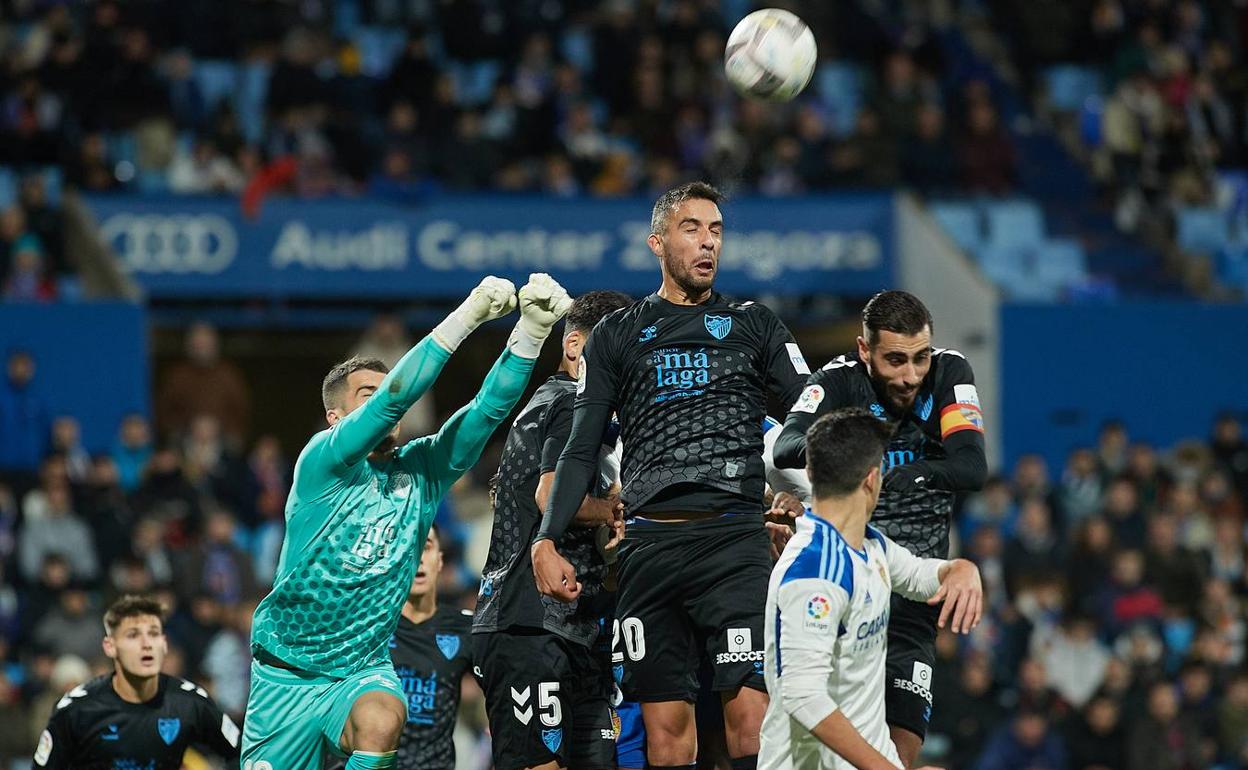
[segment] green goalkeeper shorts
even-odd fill
[[[371,691],[385,691],[406,702],[400,684],[392,665],[378,664],[341,679],[284,669],[254,661],[251,666],[250,689],[243,733],[241,763],[243,770],[321,770],[326,755],[344,756],[339,742],[352,706],[361,695]]]

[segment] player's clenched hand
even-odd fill
[[[567,603],[576,599],[582,587],[571,564],[559,554],[551,540],[544,539],[538,541],[531,546],[531,557],[537,588],[542,594]]]
[[[542,273],[530,274],[528,283],[519,290],[519,303],[521,315],[520,327],[535,339],[545,339],[555,324],[565,315],[572,304],[572,300],[562,286],[549,275]]]
[[[968,633],[978,625],[982,616],[983,590],[979,571],[975,564],[965,559],[956,559],[949,563],[946,573],[936,594],[927,603],[933,605],[944,603],[938,621],[938,627],[944,628],[948,621],[952,631],[956,633]]]
[[[510,280],[487,275],[472,291],[459,310],[466,325],[473,327],[508,314],[515,308],[517,303],[515,286]]]
[[[768,521],[785,524],[804,514],[805,508],[801,500],[789,492],[782,491],[775,494],[770,507],[765,516]]]

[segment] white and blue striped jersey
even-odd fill
[[[839,709],[868,743],[900,768],[901,764],[885,723],[885,668],[887,628],[892,590],[912,600],[928,600],[939,588],[938,572],[945,560],[919,558],[868,525],[862,551],[852,549],[833,525],[809,513],[797,520],[797,530],[772,572],[766,604],[765,629],[765,676],[770,700],[761,731],[759,770],[853,769],[850,765],[812,734],[813,727]]]

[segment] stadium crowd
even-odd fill
[[[963,504],[956,518],[958,550],[976,561],[983,573],[989,610],[982,628],[963,642],[942,633],[935,676],[931,752],[952,767],[1155,770],[1248,767],[1248,675],[1244,668],[1248,582],[1244,519],[1248,488],[1248,444],[1236,417],[1219,419],[1209,439],[1163,449],[1131,441],[1125,424],[1106,425],[1095,447],[1075,450],[1055,475],[1038,456],[1025,457]],[[275,570],[292,459],[274,437],[249,434],[250,390],[234,365],[220,355],[212,327],[197,325],[188,335],[187,358],[168,369],[157,386],[156,425],[139,413],[124,418],[111,451],[92,456],[81,448],[75,421],[41,396],[37,362],[19,353],[10,357],[0,389],[0,429],[8,439],[0,448],[0,739],[0,760],[25,762],[59,693],[107,667],[99,648],[101,610],[120,593],[153,592],[171,608],[169,668],[207,686],[224,709],[240,716],[247,699],[250,619]],[[481,482],[494,471],[485,460],[449,497],[438,516],[448,550],[442,590],[449,601],[471,607],[491,525]],[[383,353],[395,331],[384,320],[361,345]],[[463,727],[480,740],[480,704],[470,696]],[[469,751],[465,762],[489,756]]]
[[[60,164],[69,183],[91,191],[130,189],[192,194],[280,188],[308,196],[368,192],[405,198],[436,188],[538,190],[559,195],[614,195],[668,189],[680,177],[707,178],[723,187],[745,187],[776,196],[839,186],[939,185],[1001,194],[1012,187],[1012,150],[984,88],[953,79],[930,39],[901,39],[850,4],[803,12],[817,34],[823,59],[861,63],[870,73],[866,83],[838,82],[836,95],[817,84],[799,104],[784,108],[736,100],[723,78],[721,60],[729,22],[750,4],[681,0],[661,2],[410,2],[263,3],[208,0],[73,4],[14,1],[0,17],[0,165]]]
[[[1099,99],[1080,105],[1086,112],[1082,137],[1097,174],[1118,197],[1118,222],[1129,230],[1150,221],[1149,212],[1167,213],[1171,206],[1211,203],[1218,194],[1217,171],[1242,167],[1248,158],[1248,82],[1243,57],[1248,43],[1248,13],[1241,3],[1218,0],[1167,2],[1120,0],[1084,0],[1068,3],[1032,3],[998,0],[988,3],[994,24],[1007,36],[1013,56],[1035,91],[1042,93],[1046,68],[1073,63],[1090,68],[1099,78]]]

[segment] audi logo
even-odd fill
[[[101,227],[101,236],[121,259],[124,266],[131,272],[156,273],[196,273],[213,274],[222,272],[234,261],[238,251],[238,237],[233,225],[223,217],[211,214],[173,214],[120,214],[107,218]]]

